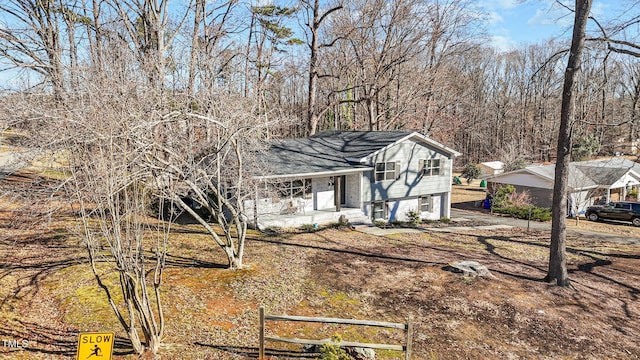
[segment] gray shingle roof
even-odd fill
[[[367,168],[367,166],[347,161],[346,159],[359,159],[367,156],[412,134],[410,131],[389,131],[379,132],[357,131],[346,131],[342,132],[323,132],[307,138],[272,140],[270,148],[262,155],[268,175],[279,175],[308,174]]]
[[[576,189],[598,186],[611,186],[630,170],[640,174],[640,164],[624,158],[617,158],[574,162],[570,163],[569,178],[569,187]],[[549,179],[553,181],[555,174],[555,164],[549,165],[532,165],[527,167],[526,170]]]

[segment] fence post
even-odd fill
[[[264,328],[265,322],[265,317],[264,308],[262,305],[259,310],[260,323],[259,328],[260,328],[259,339],[259,360],[263,360],[265,356],[265,348],[264,344],[265,340],[265,332]]]
[[[406,331],[407,331],[406,339],[406,343],[405,360],[410,360],[411,358],[412,346],[413,323],[412,325],[413,319],[413,315],[409,314],[407,321]]]

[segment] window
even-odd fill
[[[429,195],[421,197],[419,199],[420,212],[430,212],[431,210],[431,196]]]
[[[441,166],[440,159],[425,159],[423,165],[423,174],[426,176],[433,176],[440,175]]]
[[[397,164],[394,162],[381,162],[375,164],[375,182],[386,180],[394,180],[396,177]]]
[[[616,203],[614,207],[617,209],[631,210],[631,204],[627,203]]]
[[[380,219],[385,219],[386,217],[386,202],[382,201],[378,202],[373,202],[372,205],[372,218],[373,220]]]
[[[282,198],[303,198],[308,199],[312,198],[311,179],[305,179],[301,180],[286,181],[278,184],[277,183],[276,188],[278,196]]]

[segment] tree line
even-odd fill
[[[196,102],[206,94],[227,94],[255,102],[252,115],[267,123],[276,118],[280,121],[263,129],[262,137],[307,136],[326,129],[355,130],[416,129],[463,152],[463,162],[476,162],[500,158],[508,162],[523,158],[529,161],[549,161],[555,157],[565,60],[569,49],[569,39],[550,39],[505,52],[486,46],[488,38],[484,26],[487,17],[469,0],[384,1],[378,0],[338,1],[302,0],[288,4],[255,5],[244,1],[94,0],[7,0],[0,2],[4,25],[0,30],[0,53],[4,69],[19,70],[21,82],[13,81],[8,90],[45,91],[61,99],[82,91],[86,83],[99,83],[104,79],[156,89],[180,102]],[[588,153],[614,153],[616,140],[636,140],[640,93],[640,66],[632,55],[639,52],[632,30],[638,16],[630,1],[625,14],[596,22],[587,37],[583,68],[577,79],[575,146]]]

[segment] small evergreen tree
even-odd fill
[[[477,164],[467,163],[464,168],[462,173],[461,176],[467,180],[467,184],[470,184],[472,180],[479,178],[481,174],[481,171]]]

